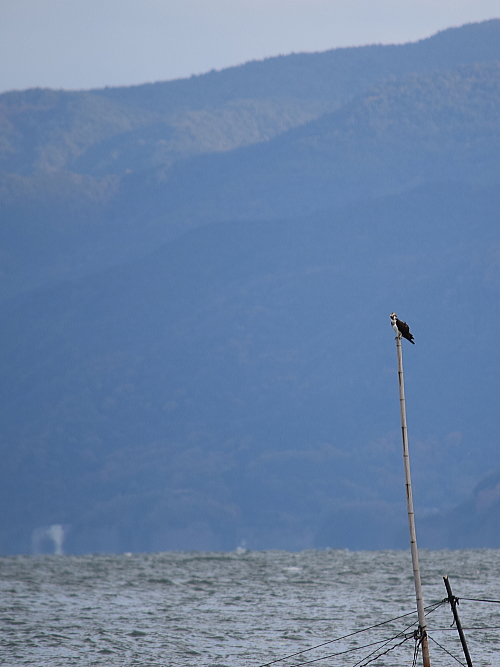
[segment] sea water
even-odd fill
[[[397,551],[355,552],[336,550],[310,550],[297,553],[278,551],[238,551],[230,553],[168,553],[76,556],[21,556],[0,558],[1,612],[0,665],[34,665],[38,667],[101,666],[257,667],[291,656],[273,665],[289,667],[304,664],[353,667],[364,665],[396,667],[413,664],[415,614],[392,620],[416,609],[410,553]],[[500,600],[500,550],[420,552],[425,606],[435,605],[447,597],[442,577],[449,574],[455,597]],[[500,604],[462,600],[458,608],[475,667],[500,665]],[[443,603],[427,616],[432,667],[465,664],[449,604]],[[379,627],[356,634],[351,633],[382,623]]]

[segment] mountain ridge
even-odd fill
[[[413,75],[383,83],[339,109],[266,141],[227,152],[194,156],[163,167],[144,169],[120,177],[116,174],[100,177],[62,172],[32,177],[3,175],[4,194],[0,206],[4,223],[2,233],[7,254],[3,254],[4,296],[33,285],[33,277],[45,275],[45,280],[96,270],[143,253],[197,225],[222,219],[276,218],[325,209],[362,198],[387,194],[433,179],[484,183],[500,181],[497,159],[499,120],[492,94],[498,98],[499,64],[469,66],[430,75]],[[29,243],[33,237],[33,254],[41,243],[47,250],[32,262],[21,262],[24,254],[31,258]]]

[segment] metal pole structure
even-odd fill
[[[458,599],[453,595],[451,587],[448,576],[444,576],[443,578],[446,588],[448,595],[448,600],[451,606],[456,626],[458,631],[464,654],[468,667],[473,667],[464,633],[461,624],[456,607],[458,603]]]
[[[400,335],[396,337],[396,342],[398,362],[398,370],[401,424],[403,447],[403,453],[406,487],[407,507],[409,526],[411,551],[416,597],[420,638],[422,650],[423,663],[423,667],[430,667],[430,660],[426,628],[426,624],[419,565],[413,505],[410,464],[407,429],[402,352],[401,337]]]

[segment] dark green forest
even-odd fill
[[[368,46],[272,58],[181,80],[130,87],[74,92],[37,89],[0,94],[0,222],[1,386],[0,553],[23,553],[54,548],[37,537],[50,525],[62,524],[68,553],[198,549],[338,547],[356,549],[407,548],[395,348],[388,315],[394,310],[410,324],[417,345],[405,347],[409,428],[420,544],[431,548],[500,547],[499,356],[494,336],[500,325],[500,19],[451,29],[419,42],[395,46]]]

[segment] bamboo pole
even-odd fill
[[[430,667],[430,661],[423,599],[419,565],[412,492],[406,414],[402,352],[401,335],[396,336],[396,343],[398,362],[398,370],[400,405],[401,424],[403,447],[403,453],[406,488],[407,507],[409,526],[410,542],[418,616],[419,632],[422,650],[423,667]]]

